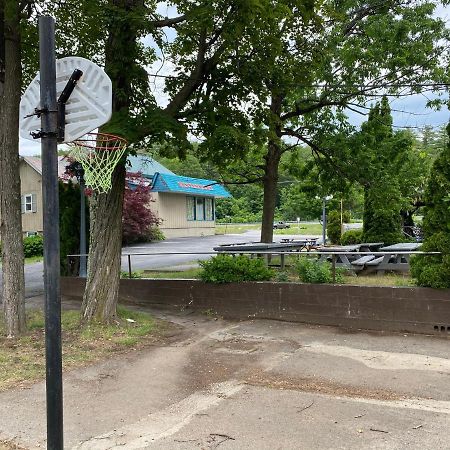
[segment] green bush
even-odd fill
[[[149,228],[148,235],[148,241],[150,242],[157,241],[161,241],[165,240],[165,236],[163,232],[156,226],[152,226]]]
[[[340,211],[334,211],[328,212],[327,219],[327,236],[331,242],[331,243],[335,244],[339,244],[341,239],[341,215]],[[349,223],[351,219],[349,211],[344,211],[342,217],[343,223]]]
[[[301,281],[307,283],[333,283],[332,268],[331,263],[325,262],[320,262],[306,257],[302,257],[297,263],[296,266],[297,272]],[[340,270],[336,269],[336,282],[342,282],[342,274]]]
[[[363,230],[361,229],[356,229],[354,230],[349,230],[345,232],[342,236],[340,241],[341,245],[351,245],[358,244],[363,242]]]
[[[199,262],[202,269],[199,275],[200,279],[206,282],[219,283],[239,282],[250,281],[264,281],[269,280],[273,277],[274,272],[266,266],[264,260],[260,258],[251,259],[246,256],[240,256],[234,257],[230,255],[219,255],[209,260]]]
[[[132,271],[131,274],[131,278],[134,279],[138,279],[143,278],[143,271]],[[130,278],[130,275],[128,271],[121,271],[120,274],[120,278]]]
[[[416,278],[419,285],[437,288],[450,288],[450,199],[449,195],[450,189],[450,143],[434,162],[425,193],[425,208],[423,221],[424,241],[421,250],[425,252],[441,252],[441,255],[423,255],[417,256],[411,260],[411,274]],[[447,127],[447,133],[450,137],[450,123]]]
[[[43,255],[43,240],[42,236],[37,235],[35,236],[25,237],[23,241],[24,251],[24,256],[26,257],[41,256]]]

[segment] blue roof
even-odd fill
[[[130,156],[127,158],[130,165],[126,168],[128,172],[136,173],[140,173],[146,178],[152,178],[155,173],[170,174],[174,175],[174,173],[152,158],[147,155]]]
[[[176,174],[156,173],[153,178],[152,191],[157,192],[167,192],[189,194],[215,197],[220,198],[228,198],[232,196],[223,186],[212,180],[201,179],[175,175]]]

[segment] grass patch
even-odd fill
[[[392,274],[386,274],[381,276],[375,275],[344,275],[343,280],[344,284],[348,284],[362,286],[380,286],[403,287],[412,287],[417,286],[414,279],[410,275]]]
[[[153,278],[158,279],[162,278],[179,279],[192,279],[198,278],[201,268],[191,268],[184,271],[156,271],[146,270],[143,274],[143,278],[148,278],[152,279]]]
[[[300,224],[300,230],[297,224],[291,224],[290,228],[277,230],[274,230],[274,234],[279,235],[322,235],[322,225],[318,223],[316,224]],[[226,225],[216,224],[215,233],[216,235],[231,234],[238,234],[243,233],[249,230],[261,230],[261,224],[236,224]]]
[[[316,224],[300,224],[300,228],[295,224],[291,224],[290,228],[285,229],[273,230],[275,235],[322,235],[322,225],[318,223]]]
[[[25,264],[31,264],[43,261],[43,256],[31,256],[33,257],[29,257],[25,258]]]
[[[230,234],[238,234],[243,233],[250,230],[260,230],[261,226],[258,224],[234,224],[228,225],[216,224],[215,230],[215,234],[217,235]]]
[[[114,324],[106,325],[95,323],[84,326],[80,326],[80,313],[76,311],[63,311],[62,316],[63,344],[63,369],[77,368],[109,356],[113,353],[119,353],[127,350],[131,347],[138,348],[154,340],[159,334],[159,327],[155,320],[148,313],[132,311],[119,306],[117,319]],[[26,335],[16,340],[6,339],[4,335],[4,325],[0,324],[0,391],[16,386],[43,379],[45,374],[44,317],[42,311],[28,311],[28,324],[29,330]]]

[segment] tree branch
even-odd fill
[[[171,18],[166,17],[163,19],[152,21],[151,20],[150,25],[155,28],[172,27],[174,27],[187,19],[187,15],[185,14],[179,17]]]

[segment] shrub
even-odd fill
[[[340,241],[341,245],[351,245],[358,244],[363,242],[363,231],[362,229],[358,229],[356,230],[350,230],[345,232],[342,236]]]
[[[165,240],[165,236],[163,232],[156,226],[152,226],[149,228],[148,235],[149,241],[160,241]]]
[[[246,256],[240,256],[234,257],[230,255],[219,255],[209,260],[199,262],[202,269],[199,275],[200,279],[206,282],[219,283],[239,282],[250,281],[263,281],[270,280],[274,275],[273,271],[266,266],[264,260],[259,258],[251,259]]]
[[[143,271],[132,271],[131,274],[131,278],[134,279],[138,279],[143,278]],[[120,273],[120,277],[123,278],[130,278],[130,275],[128,271],[121,271]]]
[[[309,283],[333,283],[332,267],[330,263],[326,262],[321,262],[304,257],[303,257],[298,261],[296,266],[299,277],[302,282]],[[342,282],[342,274],[340,270],[336,269],[336,282]]]
[[[154,201],[150,194],[150,187],[145,178],[143,178],[141,173],[133,173],[127,172],[127,181],[125,186],[122,221],[122,240],[123,244],[127,245],[139,242],[147,242],[152,241],[152,230],[160,223],[159,219],[150,207],[150,203]]]
[[[341,239],[341,215],[340,211],[331,211],[327,216],[327,235],[332,244],[339,244]],[[349,223],[351,218],[350,217],[350,213],[347,211],[343,211],[343,223]]]
[[[26,237],[25,237],[23,241],[24,251],[24,256],[26,257],[41,256],[43,255],[43,237],[39,235],[34,236]]]
[[[285,271],[278,271],[275,276],[275,281],[280,282],[289,282],[289,274]]]

